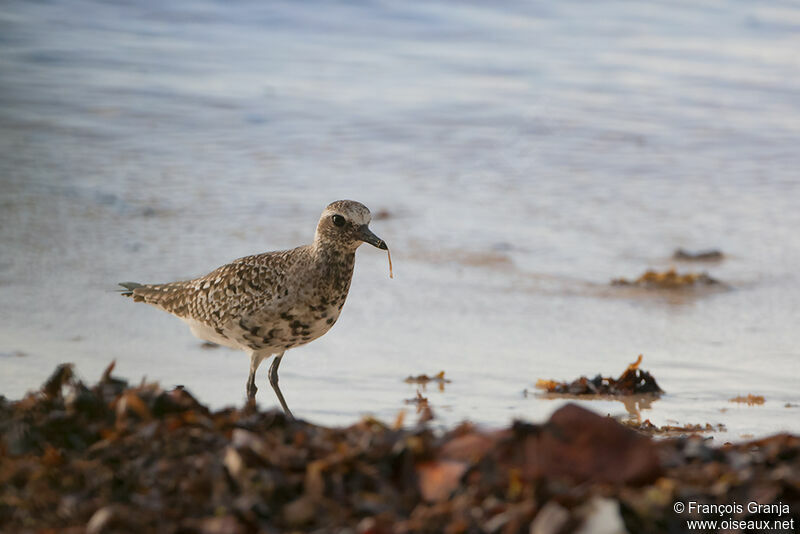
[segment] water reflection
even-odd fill
[[[581,395],[559,394],[543,392],[535,394],[534,398],[551,400],[608,401],[620,402],[624,406],[627,413],[626,421],[637,424],[643,421],[641,412],[644,410],[652,410],[652,404],[661,398],[661,395],[653,393],[621,396],[607,395]]]

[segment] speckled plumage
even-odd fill
[[[155,306],[184,320],[197,337],[211,342],[246,351],[251,355],[251,369],[247,390],[251,399],[255,394],[254,374],[262,359],[277,354],[270,371],[270,380],[285,410],[290,413],[277,386],[277,368],[284,351],[307,343],[325,334],[337,320],[348,294],[354,267],[355,251],[362,242],[368,242],[379,248],[387,249],[386,244],[369,231],[370,211],[358,202],[345,200],[331,203],[320,217],[313,244],[288,250],[264,253],[238,259],[197,279],[160,284],[123,283],[124,295]]]

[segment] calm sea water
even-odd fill
[[[247,355],[225,349],[204,349],[179,320],[114,293],[117,281],[159,282],[198,276],[238,256],[307,243],[325,204],[351,197],[389,215],[371,225],[392,247],[396,279],[390,281],[385,254],[368,246],[360,248],[351,293],[339,323],[326,337],[288,353],[281,367],[282,388],[296,415],[324,424],[348,424],[367,413],[392,420],[417,392],[404,377],[445,370],[452,383],[425,391],[442,425],[468,419],[496,427],[516,418],[541,420],[564,402],[536,397],[533,386],[538,378],[572,379],[582,374],[618,375],[639,353],[667,393],[640,413],[655,423],[723,423],[728,429],[714,437],[724,441],[785,430],[800,433],[800,303],[800,5],[794,2],[473,2],[168,2],[36,2],[9,0],[0,5],[0,394],[16,399],[42,382],[58,362],[72,361],[83,378],[93,382],[112,359],[123,376],[183,385],[213,407],[243,402]],[[682,271],[707,270],[732,289],[675,295],[611,288],[608,281],[674,265]],[[674,263],[669,257],[676,247],[722,249],[725,261],[701,266]],[[583,402],[600,413],[626,414],[622,402]],[[259,376],[261,406],[276,405],[263,367]],[[766,397],[764,406],[733,405],[727,399],[750,393]]]

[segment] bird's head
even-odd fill
[[[350,200],[339,200],[328,205],[321,215],[316,231],[315,244],[350,251],[354,251],[363,241],[383,250],[388,250],[388,245],[368,228],[371,218],[370,210],[361,203]]]

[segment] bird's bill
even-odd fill
[[[367,225],[362,225],[359,230],[359,238],[363,241],[383,250],[388,250],[387,244],[370,230]]]

